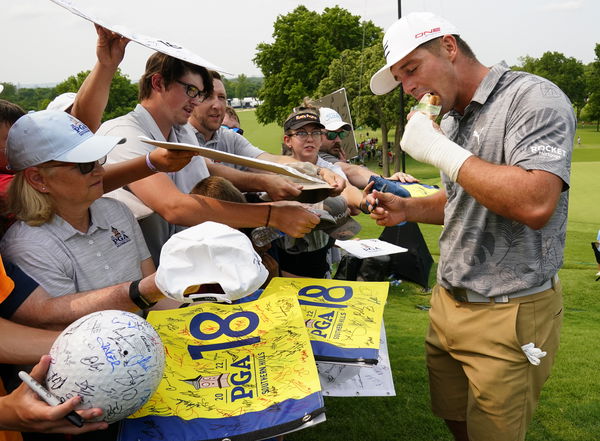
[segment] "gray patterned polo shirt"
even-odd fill
[[[488,297],[501,295],[541,285],[557,273],[562,264],[566,230],[570,166],[576,122],[571,103],[561,90],[548,80],[528,73],[509,70],[505,63],[494,65],[479,86],[463,115],[451,110],[444,118],[440,126],[449,138],[478,157],[493,164],[518,166],[528,170],[543,170],[554,174],[563,180],[563,190],[554,214],[544,227],[537,230],[495,214],[480,204],[461,187],[442,173],[442,179],[448,199],[445,209],[445,224],[440,240],[440,262],[437,275],[438,283],[447,288],[452,286],[470,289]],[[514,192],[522,191],[515,185]]]

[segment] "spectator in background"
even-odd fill
[[[6,142],[8,137],[8,133],[11,127],[19,118],[25,114],[25,111],[18,105],[5,100],[0,99],[0,199],[4,199],[10,183],[12,179],[12,172],[8,168],[8,164],[6,158]]]
[[[327,255],[334,242],[332,238],[322,231],[313,231],[304,238],[297,240],[287,237],[279,239],[274,242],[282,275],[290,277],[307,277],[322,278],[329,277],[329,264],[327,260]],[[319,109],[306,105],[294,109],[284,123],[284,134],[283,141],[291,150],[293,159],[306,166],[312,164],[312,168],[327,167],[344,178],[343,171],[336,166],[318,157],[318,153],[324,126],[319,122]],[[357,213],[361,204],[363,196],[357,188],[348,184],[340,197],[327,199],[323,202],[324,206],[337,207],[340,201],[343,205],[343,209],[335,208],[336,212],[346,215],[347,207]]]
[[[222,123],[221,127],[232,130],[242,136],[244,132],[241,127],[239,118],[234,108],[230,106],[226,106],[225,110],[225,114]]]
[[[405,197],[410,195],[407,190],[408,186],[403,186],[404,183],[417,183],[420,181],[409,174],[401,172],[397,172],[389,178],[385,178],[378,175],[366,167],[359,165],[351,164],[346,161],[342,146],[342,140],[351,135],[352,128],[350,124],[343,121],[339,113],[333,109],[322,106],[319,110],[321,120],[325,130],[321,138],[321,146],[319,150],[319,157],[341,168],[350,183],[358,188],[362,189],[366,187],[371,181],[375,182],[373,189],[381,190],[385,184],[387,191]],[[359,152],[370,152],[374,148],[374,144],[370,142],[360,144]]]
[[[217,150],[267,161],[287,163],[291,161],[287,156],[273,155],[254,146],[242,136],[221,126],[226,114],[227,95],[221,76],[217,72],[211,71],[213,90],[212,95],[196,106],[189,120],[189,127],[195,134],[199,145]],[[242,191],[266,191],[273,200],[293,199],[299,195],[302,187],[278,175],[261,173],[236,173],[219,164],[209,164],[210,175],[217,175],[227,178]],[[338,194],[343,190],[344,181],[326,169],[322,169],[319,176],[334,187],[333,193]],[[225,164],[238,170],[247,170],[247,167],[231,164]]]

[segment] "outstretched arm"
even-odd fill
[[[290,201],[282,201],[278,203],[273,203],[269,213],[269,204],[242,204],[218,200],[205,196],[185,194],[179,191],[171,179],[164,173],[157,173],[142,180],[131,183],[128,188],[146,205],[159,214],[170,223],[179,225],[192,226],[209,220],[225,224],[234,228],[253,227],[265,226],[268,218],[268,226],[272,226],[294,237],[301,237],[310,232],[319,221],[319,217],[305,209],[301,204]]]
[[[43,328],[61,329],[81,317],[92,312],[108,309],[115,309],[129,311],[137,311],[141,309],[129,298],[129,287],[132,282],[126,282],[105,288],[78,293],[73,293],[58,297],[51,297],[46,290],[38,286],[20,306],[10,319],[31,326],[35,326]],[[154,273],[140,280],[139,289],[141,294],[151,302],[155,302],[165,298],[158,289],[154,281]],[[37,352],[38,358],[41,353]]]
[[[227,179],[235,185],[240,191],[263,191],[267,192],[272,200],[286,200],[293,199],[301,193],[302,186],[294,183],[276,174],[247,172],[238,170],[221,164],[217,164],[207,160],[207,166],[211,175],[220,176]]]
[[[95,133],[101,124],[102,116],[108,102],[110,87],[113,78],[124,55],[126,46],[130,40],[95,24],[96,31],[98,35],[96,51],[97,57],[97,63],[79,89],[71,111],[72,115],[84,122]]]
[[[151,169],[147,163],[146,156],[142,156],[117,163],[110,164],[104,166],[106,173],[103,179],[104,192],[107,193],[137,180],[153,175],[155,171]],[[194,152],[179,150],[169,150],[158,147],[149,153],[149,157],[150,165],[160,172],[172,172],[179,171],[188,164],[195,155]]]
[[[446,137],[437,126],[423,113],[415,112],[407,124],[401,143],[403,149],[415,159],[438,167],[452,180],[457,182],[482,205],[498,215],[514,220],[534,229],[542,228],[548,221],[554,212],[563,188],[563,181],[556,174],[541,170],[530,170],[514,165],[503,165],[493,164],[475,156]]]
[[[48,353],[52,344],[59,334],[59,331],[50,331],[22,325],[11,321],[0,318],[0,363],[13,364],[32,364],[38,361],[41,355]],[[19,338],[15,338],[18,334]]]

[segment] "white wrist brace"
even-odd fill
[[[433,165],[449,176],[452,181],[456,181],[460,169],[462,165],[472,154],[447,138],[438,130],[434,127],[433,123],[428,116],[420,112],[415,112],[407,124],[402,138],[400,144],[403,150],[407,152],[413,159]]]

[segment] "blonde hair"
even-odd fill
[[[55,213],[54,206],[51,197],[47,194],[39,192],[28,183],[22,170],[16,173],[10,184],[8,192],[8,211],[13,214],[17,219],[22,221],[31,226],[39,226],[51,220]]]

